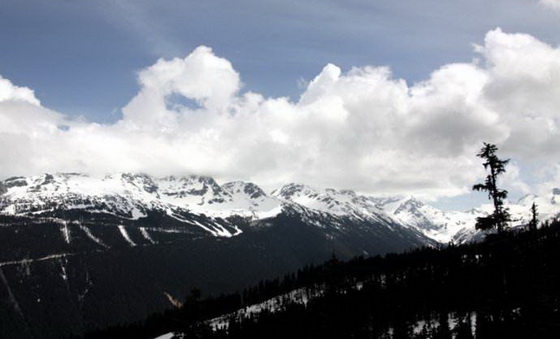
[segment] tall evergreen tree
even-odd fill
[[[485,161],[483,164],[486,170],[490,172],[486,178],[485,183],[481,184],[477,184],[473,186],[473,190],[480,191],[488,191],[488,198],[493,201],[494,211],[491,215],[477,218],[476,229],[485,230],[496,228],[498,233],[502,233],[510,220],[510,216],[507,208],[505,208],[503,202],[508,193],[507,190],[499,189],[497,186],[497,179],[499,175],[505,172],[505,167],[509,160],[510,159],[502,160],[497,157],[496,152],[498,149],[496,145],[487,143],[484,143],[484,146],[477,155]]]
[[[529,230],[533,231],[537,229],[538,219],[538,214],[537,205],[533,202],[531,209],[531,213],[532,217],[530,222],[529,223]]]

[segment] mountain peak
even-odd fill
[[[294,198],[302,196],[315,196],[318,194],[317,190],[309,186],[301,184],[294,183],[290,183],[283,186],[279,189],[273,191],[271,194],[272,195],[285,200],[291,200]]]
[[[339,190],[338,193],[344,195],[352,197],[356,197],[358,196],[356,192],[352,190],[348,189],[341,189],[343,190]]]
[[[189,196],[199,196],[202,200],[198,203],[218,203],[223,202],[231,195],[222,189],[212,177],[192,175],[177,178],[172,176],[163,178],[159,181],[160,185],[160,193],[169,196],[177,198],[183,198]]]
[[[235,181],[233,182],[229,182],[222,185],[222,189],[223,189],[232,195],[242,193],[248,196],[249,199],[257,199],[262,197],[266,197],[266,194],[260,187],[253,183],[240,181]]]
[[[122,180],[135,186],[149,193],[156,193],[158,189],[158,186],[151,177],[145,174],[122,173],[120,176]]]
[[[422,202],[413,197],[410,197],[401,202],[394,212],[394,214],[399,214],[404,212],[419,216],[422,214],[419,210],[425,205]]]
[[[150,211],[160,211],[172,217],[186,213],[203,215],[215,218],[226,218],[234,215],[262,219],[277,215],[290,206],[298,206],[322,216],[333,216],[358,220],[387,220],[414,229],[438,241],[447,242],[461,229],[467,227],[473,228],[477,216],[486,213],[483,209],[464,212],[442,211],[424,203],[414,197],[373,197],[360,195],[351,190],[319,189],[302,184],[292,183],[285,185],[268,195],[258,185],[248,182],[236,181],[219,185],[212,177],[195,175],[176,177],[155,178],[143,173],[120,173],[98,177],[75,173],[45,174],[28,177],[12,177],[0,183],[0,214],[20,215],[64,212],[70,210],[82,210],[88,213],[105,213],[128,219],[137,219],[147,216]],[[560,189],[556,188],[546,197],[528,196],[509,206],[519,220],[527,219],[530,204],[535,200],[539,206],[539,213],[545,218],[558,216],[558,205],[554,197],[560,194]]]

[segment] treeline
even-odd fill
[[[274,279],[262,280],[256,285],[235,293],[214,296],[210,295],[202,298],[203,290],[194,287],[183,301],[181,307],[152,315],[145,320],[90,332],[85,334],[84,338],[121,338],[125,337],[144,338],[153,338],[165,332],[189,332],[196,328],[197,335],[209,332],[210,328],[204,324],[204,320],[211,319],[267,300],[300,288],[306,288],[310,294],[313,289],[332,281],[336,277],[343,277],[351,271],[351,275],[356,278],[361,277],[366,277],[368,273],[363,267],[364,259],[360,257],[349,261],[343,266],[333,253],[332,259],[321,265],[307,265],[293,273]]]
[[[512,231],[488,237],[484,242],[443,248],[422,248],[407,253],[356,259],[343,263],[334,258],[320,266],[306,268],[280,279],[265,281],[250,289],[231,295],[201,299],[199,291],[194,290],[186,300],[182,308],[152,317],[142,324],[134,324],[92,334],[87,337],[153,337],[166,332],[177,332],[179,337],[194,338],[282,338],[290,337],[323,338],[560,338],[560,222],[556,221],[532,231]],[[214,330],[204,321],[303,287],[322,290],[321,296],[310,299],[307,303],[285,300],[278,311],[265,310],[247,317],[232,316],[223,329]],[[316,291],[309,291],[310,295],[317,295]]]

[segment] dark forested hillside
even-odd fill
[[[499,236],[492,236],[482,243],[441,248],[425,248],[402,254],[393,254],[383,257],[359,258],[343,263],[334,258],[322,265],[301,270],[280,280],[264,282],[244,292],[214,299],[199,300],[195,292],[187,300],[181,310],[151,318],[148,322],[95,334],[107,337],[135,333],[139,338],[176,330],[178,337],[197,338],[277,338],[295,337],[318,338],[558,338],[560,334],[560,222],[554,222],[536,231],[509,232]],[[281,294],[281,303],[248,316],[239,316],[234,310]],[[309,295],[306,303],[286,297],[288,292],[299,288]],[[227,313],[231,315],[222,317],[221,326],[209,327],[217,321],[203,321]]]
[[[343,258],[348,259],[363,253],[384,253],[398,251],[432,242],[421,235],[391,224],[380,224],[323,217],[317,220],[324,227],[319,227],[306,223],[303,215],[292,209],[273,217],[249,223],[242,218],[232,221],[245,232],[236,237],[222,238],[205,235],[201,228],[180,222],[155,212],[137,221],[127,221],[108,214],[63,214],[48,218],[0,216],[0,324],[0,338],[59,338],[66,335],[82,335],[87,331],[135,321],[172,307],[167,295],[183,300],[192,288],[199,287],[205,296],[232,292],[257,283],[261,279],[269,279],[295,270],[307,264],[320,263],[328,259],[333,249]],[[210,218],[198,215],[184,215],[194,218],[200,223],[209,222]],[[151,232],[149,240],[141,231],[147,227]],[[129,240],[121,232],[124,227]]]

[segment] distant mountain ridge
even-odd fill
[[[490,211],[478,208],[467,211],[443,211],[411,197],[376,197],[360,195],[351,190],[319,189],[301,184],[289,183],[267,194],[256,184],[241,181],[218,184],[212,177],[196,176],[156,178],[143,174],[119,173],[98,178],[76,173],[64,173],[25,177],[12,177],[0,183],[0,215],[41,215],[73,210],[80,210],[90,213],[104,213],[128,220],[136,220],[146,217],[149,211],[158,211],[180,221],[185,213],[225,219],[236,216],[259,220],[277,216],[287,206],[296,206],[334,216],[344,216],[361,220],[389,220],[406,228],[414,229],[429,238],[441,243],[467,241],[475,234],[474,225],[476,218]],[[535,201],[538,205],[543,220],[560,214],[560,189],[555,189],[548,196],[542,197],[527,195],[515,204],[509,204],[515,225],[529,221],[529,207]],[[241,233],[237,227],[225,228],[221,225],[203,225],[204,229],[215,236],[229,237]]]

